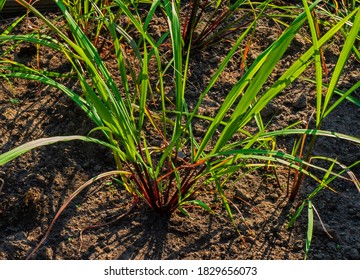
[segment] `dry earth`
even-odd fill
[[[96,183],[78,196],[67,208],[56,223],[48,238],[35,255],[35,259],[302,259],[304,255],[307,219],[305,210],[292,229],[287,229],[288,221],[300,201],[307,196],[316,185],[312,180],[305,181],[297,200],[292,205],[286,196],[286,170],[278,170],[280,187],[270,170],[258,170],[252,173],[233,178],[226,187],[226,193],[233,203],[237,224],[243,235],[241,239],[212,189],[206,189],[198,195],[214,208],[214,215],[195,207],[188,209],[191,217],[185,217],[179,211],[167,217],[157,215],[140,202],[130,213],[113,225],[94,229],[88,227],[102,222],[108,215],[125,212],[132,206],[132,198],[109,179]],[[79,186],[93,176],[116,168],[109,150],[94,145],[75,142],[44,147],[31,152],[0,168],[0,259],[24,259],[42,238],[57,210],[67,197]],[[78,134],[85,135],[93,126],[80,109],[58,91],[35,83],[15,80],[12,87],[3,79],[0,85],[0,153],[27,141],[49,136]],[[355,186],[348,182],[338,180],[332,186],[336,193],[326,189],[316,197],[313,202],[331,236],[327,235],[318,221],[316,224],[309,259],[360,259],[360,195]],[[284,91],[264,112],[263,116],[266,121],[270,121],[269,129],[281,128],[296,121],[308,121],[314,110],[315,102],[314,86],[303,81],[298,81]],[[193,54],[189,80],[189,100],[193,99],[204,86],[233,40],[231,38],[220,45]],[[349,102],[344,102],[324,123],[324,129],[346,133],[360,137],[360,108]],[[208,97],[205,110],[211,115],[216,110],[229,89],[241,75],[239,68],[241,57],[240,51],[234,58],[218,84]],[[348,164],[360,159],[360,148],[337,140],[319,140],[314,153],[336,157],[341,162]],[[248,64],[259,55],[261,51],[278,37],[281,31],[279,26],[268,20],[261,20],[250,49]],[[298,34],[274,76],[278,76],[308,45],[307,40]],[[351,56],[339,86],[344,89],[357,82],[360,76],[359,62]],[[68,66],[60,55],[42,50],[40,65],[49,69],[67,70]],[[12,59],[36,66],[36,48],[29,46],[18,46],[12,55]],[[327,65],[331,73],[338,56],[341,42],[339,37],[324,48]],[[279,146],[284,149],[290,148],[294,138],[279,139]],[[9,19],[2,19],[0,23],[0,30],[9,23]],[[30,18],[32,26],[41,25],[36,19]],[[314,77],[314,69],[308,69],[307,77]],[[196,128],[200,134],[204,130],[199,123]],[[242,222],[241,215],[246,219],[248,227]],[[360,177],[358,168],[353,171]]]

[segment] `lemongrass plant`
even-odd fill
[[[102,11],[102,13],[106,14],[112,6],[112,1],[108,0],[81,1],[75,0],[64,0],[63,3],[66,7],[69,12],[72,16],[79,27],[89,39],[92,43],[98,50],[100,52],[106,47],[110,47],[107,41],[108,34],[107,33],[103,23],[100,18],[97,17],[97,13],[94,8],[95,6]],[[72,36],[69,34],[70,38]]]
[[[315,80],[307,80],[313,82],[316,86],[316,101],[315,124],[315,129],[320,130],[324,121],[331,112],[335,109],[346,99],[360,107],[360,101],[351,95],[360,87],[360,81],[351,86],[345,93],[338,89],[337,86],[344,68],[352,51],[357,58],[358,52],[355,46],[355,41],[358,39],[360,27],[360,19],[359,14],[355,17],[353,22],[349,19],[345,26],[350,24],[352,27],[347,34],[343,31],[346,39],[332,74],[329,84],[323,84],[324,77],[327,75],[327,69],[323,62],[324,58],[319,39],[319,29],[316,15],[310,11],[306,0],[302,0],[307,15],[313,46],[315,50],[314,56],[315,66]],[[326,159],[331,162],[328,171],[324,176],[321,183],[310,193],[297,210],[295,214],[292,218],[288,226],[291,227],[306,205],[308,206],[308,227],[306,241],[305,258],[307,258],[311,244],[313,229],[314,213],[318,215],[319,220],[321,220],[312,201],[316,195],[333,181],[336,177],[330,175],[330,171],[334,169],[335,165],[342,165],[334,159]],[[304,160],[309,162],[321,158],[313,156],[312,152],[319,136],[315,135],[311,136],[311,141],[306,148],[305,143],[306,135],[304,135],[294,150],[294,155],[299,150],[299,156],[302,156]],[[304,173],[299,174],[297,172],[290,195],[290,200],[294,200],[304,179]],[[332,102],[334,94],[341,95],[336,101]],[[325,96],[323,93],[325,87],[326,91]],[[353,164],[354,165],[359,164],[359,161]],[[345,170],[349,167],[343,166]],[[357,181],[356,177],[352,178]],[[302,166],[306,169],[308,167]]]
[[[202,49],[225,39],[231,34],[239,32],[239,30],[245,27],[255,19],[257,11],[261,10],[268,5],[271,0],[264,1],[259,3],[252,3],[252,1],[244,0],[237,0],[233,2],[225,0],[216,1],[206,0],[190,0],[187,6],[186,4],[184,10],[184,15],[181,19],[182,36],[184,41],[184,47],[185,51],[190,46],[192,50],[197,49]],[[237,18],[233,17],[236,12],[241,9],[245,14]],[[182,6],[179,0],[177,9],[181,10]]]
[[[316,86],[316,101],[315,124],[315,129],[320,130],[323,122],[332,111],[347,98],[359,106],[359,102],[356,98],[350,99],[351,95],[359,88],[360,82],[358,82],[345,92],[342,93],[337,87],[340,78],[349,56],[354,48],[354,44],[359,34],[360,24],[359,15],[355,18],[351,29],[347,35],[346,40],[343,46],[329,83],[328,85],[324,85],[324,76],[326,76],[327,70],[322,62],[323,56],[319,36],[318,28],[315,15],[310,10],[306,1],[302,0],[306,12],[309,24],[312,41],[313,46],[315,50],[314,56],[315,66],[315,80],[312,80]],[[312,155],[312,151],[317,140],[317,136],[312,137],[311,142],[304,152],[300,151],[300,155],[307,161],[309,161]],[[304,177],[302,173],[299,177],[294,180],[294,184],[289,199],[294,200],[296,196]],[[340,94],[340,98],[333,103],[331,102],[335,93]],[[303,143],[297,147],[301,150],[304,150],[305,135],[300,143]],[[325,97],[323,94],[324,87],[326,90]],[[350,23],[347,21],[346,25]]]
[[[71,38],[25,1],[17,0],[52,29],[50,34],[0,35],[0,43],[15,42],[28,42],[41,45],[62,53],[70,62],[81,87],[81,94],[67,87],[54,74],[25,66],[5,58],[0,61],[0,69],[2,77],[34,80],[59,89],[79,105],[96,126],[87,136],[80,135],[52,137],[35,140],[8,151],[1,151],[0,166],[35,148],[60,142],[77,140],[91,142],[106,146],[112,150],[117,169],[97,176],[78,188],[66,201],[52,222],[50,229],[60,213],[77,194],[96,180],[109,176],[119,175],[124,188],[133,195],[135,202],[142,200],[157,213],[168,214],[178,209],[186,214],[186,206],[193,203],[211,212],[210,207],[196,197],[197,192],[206,187],[214,186],[231,220],[233,215],[223,188],[230,177],[236,173],[267,166],[275,168],[286,166],[305,174],[325,186],[326,182],[315,173],[322,172],[326,175],[353,181],[359,187],[350,170],[334,161],[346,171],[337,173],[279,150],[273,145],[278,137],[286,135],[310,135],[320,137],[335,137],[359,144],[359,138],[344,134],[313,129],[297,129],[292,126],[276,131],[267,132],[260,113],[281,91],[301,75],[313,62],[319,48],[331,39],[352,16],[357,15],[352,28],[357,28],[360,17],[359,7],[335,25],[305,52],[269,87],[264,86],[296,34],[308,19],[306,12],[301,13],[288,27],[278,39],[274,42],[257,58],[234,86],[230,90],[213,118],[201,115],[199,111],[204,99],[218,81],[221,74],[242,43],[252,31],[261,12],[236,40],[205,88],[199,93],[196,105],[190,109],[186,95],[188,70],[190,62],[190,47],[184,54],[180,20],[176,1],[167,0],[154,0],[148,10],[147,15],[141,18],[136,6],[119,0],[113,2],[136,31],[137,39],[120,26],[114,13],[109,10],[106,15],[92,2],[93,8],[111,36],[115,51],[121,85],[116,84],[115,74],[109,70],[92,43],[60,0],[56,1],[67,23],[66,27],[71,34]],[[148,29],[158,8],[165,12],[169,29],[155,42]],[[194,136],[194,120],[202,120],[207,131],[200,139]],[[164,61],[161,50],[171,45],[171,57]],[[258,129],[251,133],[244,129],[253,120]],[[92,137],[94,131],[101,131],[106,140]],[[138,65],[128,63],[129,52]],[[312,11],[319,1],[307,8]],[[165,77],[172,76],[170,85]],[[234,140],[234,135],[242,135]],[[326,162],[332,159],[324,158]]]

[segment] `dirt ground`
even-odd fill
[[[287,170],[278,170],[281,187],[272,173],[266,169],[232,178],[225,190],[236,213],[235,221],[243,236],[239,235],[229,219],[213,189],[204,189],[198,196],[209,203],[214,210],[214,215],[196,207],[189,208],[189,218],[176,211],[170,216],[157,216],[144,203],[139,203],[127,215],[111,226],[89,228],[104,221],[109,215],[126,213],[132,205],[132,198],[113,181],[109,179],[97,182],[80,194],[61,215],[47,239],[33,257],[37,259],[304,259],[307,224],[306,211],[300,216],[293,228],[288,229],[287,225],[297,206],[316,186],[315,182],[306,180],[296,201],[289,204],[285,189]],[[111,153],[104,148],[88,143],[73,142],[53,145],[34,150],[5,165],[0,168],[0,259],[25,259],[42,238],[56,212],[68,196],[85,181],[103,172],[116,169]],[[0,153],[4,152],[27,141],[50,136],[79,134],[86,135],[93,127],[91,121],[62,93],[34,82],[15,80],[11,86],[3,79],[0,84]],[[322,191],[313,202],[330,236],[324,230],[317,218],[309,259],[360,259],[360,194],[354,185],[346,181],[338,180],[331,184],[336,193],[329,190]],[[264,120],[270,121],[269,129],[280,128],[300,120],[308,121],[315,108],[315,90],[312,84],[299,80],[285,90],[263,113]],[[220,46],[215,46],[193,54],[189,78],[189,101],[205,86],[233,39],[229,38]],[[324,121],[323,129],[345,133],[360,137],[360,108],[346,101]],[[211,114],[219,105],[229,89],[241,77],[240,67],[241,53],[235,55],[220,81],[208,96],[205,110]],[[338,140],[320,139],[314,153],[336,157],[341,163],[348,164],[360,159],[360,147]],[[250,49],[248,64],[279,36],[281,28],[265,18],[259,24]],[[278,68],[274,78],[308,47],[308,40],[298,34]],[[345,90],[359,80],[360,74],[359,62],[350,57],[339,87]],[[67,71],[69,66],[60,55],[43,50],[40,56],[41,67]],[[36,48],[29,46],[18,46],[12,55],[13,59],[31,65],[37,65]],[[324,52],[330,75],[339,54],[341,38],[337,38],[325,47]],[[284,149],[290,149],[294,138],[279,139],[279,146]],[[314,78],[314,68],[305,72],[306,77]],[[9,19],[2,19],[0,23],[0,30],[9,23]],[[35,18],[29,18],[31,24],[35,26],[40,24]],[[360,168],[352,170],[360,177]],[[246,221],[247,227],[242,221],[242,216]],[[360,91],[355,96],[360,99]],[[199,127],[200,134],[204,128]]]

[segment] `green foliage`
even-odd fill
[[[0,0],[0,12],[2,10],[5,4],[6,0]]]
[[[210,0],[190,0],[188,5],[184,5],[185,15],[181,20],[182,26],[182,35],[184,42],[184,48],[186,51],[189,47],[194,50],[203,48],[213,44],[216,44],[225,39],[229,34],[238,33],[242,29],[246,29],[254,20],[257,16],[258,12],[266,8],[270,1],[266,1],[258,3],[252,3],[251,1],[243,0],[238,0],[231,2],[227,0],[212,1]],[[234,19],[233,14],[240,10],[245,14],[239,18]],[[177,9],[181,10],[183,6],[179,2]]]
[[[38,44],[63,54],[72,65],[72,71],[64,75],[76,75],[81,90],[77,91],[63,83],[64,74],[34,69],[4,58],[0,62],[0,75],[6,79],[19,78],[37,81],[61,90],[83,110],[96,126],[87,136],[62,136],[36,140],[15,148],[0,155],[0,166],[34,148],[65,141],[87,141],[106,146],[112,150],[118,170],[99,177],[118,175],[121,183],[134,197],[134,201],[142,200],[155,211],[164,214],[179,210],[186,213],[186,206],[191,203],[210,211],[210,207],[195,197],[202,188],[214,185],[231,219],[233,214],[224,190],[228,179],[237,172],[247,172],[253,168],[286,166],[314,179],[322,188],[331,182],[329,178],[345,178],[359,184],[347,167],[324,157],[318,159],[333,164],[327,169],[314,164],[310,152],[308,157],[296,156],[297,149],[291,155],[276,149],[276,139],[286,135],[305,137],[334,137],[360,144],[360,138],[321,130],[320,125],[332,110],[352,94],[358,86],[354,86],[335,103],[330,103],[335,92],[339,92],[337,85],[346,61],[353,49],[360,23],[360,8],[354,9],[335,24],[322,36],[318,38],[312,14],[320,1],[316,1],[310,6],[304,1],[304,12],[298,15],[277,40],[258,56],[244,74],[230,90],[213,118],[202,115],[199,109],[241,44],[247,40],[265,9],[268,0],[254,12],[254,16],[234,42],[232,47],[218,67],[206,87],[199,92],[197,102],[191,110],[186,96],[188,71],[190,63],[191,44],[197,42],[193,36],[198,24],[192,14],[182,31],[179,2],[168,0],[155,0],[146,6],[147,12],[145,16],[140,11],[138,2],[111,1],[111,7],[98,5],[92,1],[76,2],[55,0],[67,24],[61,29],[25,1],[18,1],[44,22],[51,32],[16,35],[5,33],[0,36],[0,44],[11,42]],[[313,62],[316,68],[317,105],[315,129],[297,129],[292,126],[267,132],[260,113],[279,93],[299,77]],[[323,89],[320,49],[353,18],[353,22],[324,98],[321,93]],[[268,86],[270,78],[293,39],[308,22],[310,27],[312,44],[284,73]],[[113,47],[118,69],[110,70],[101,56],[93,38],[100,34],[100,30],[105,30]],[[158,38],[151,37],[151,19],[160,11],[165,15],[168,27]],[[207,132],[200,138],[194,136],[194,120],[202,120]],[[61,209],[60,213],[76,195],[96,179],[81,186],[66,202]],[[250,5],[252,1],[236,1],[228,11],[233,12],[246,2]],[[105,141],[90,136],[96,131],[102,131]],[[247,132],[245,127],[253,122],[257,126],[254,132]],[[337,172],[331,168],[335,165],[342,167],[343,172]],[[94,33],[88,33],[93,23],[98,27]],[[126,18],[126,28],[119,23],[119,18]],[[299,187],[294,187],[291,194],[295,197]],[[310,247],[311,229],[309,225],[308,241]],[[306,202],[311,210],[310,197]],[[321,180],[318,173],[325,173]],[[345,176],[343,170],[351,177]],[[201,5],[195,1],[193,5]]]
[[[63,3],[66,7],[78,26],[84,33],[98,50],[101,51],[111,43],[107,41],[107,35],[106,28],[104,28],[104,24],[101,18],[97,17],[97,12],[101,11],[102,14],[107,15],[110,11],[113,1],[106,0],[82,1],[76,0],[72,1],[68,0],[64,0]],[[71,34],[68,35],[71,37]]]
[[[322,38],[318,38],[319,35],[317,29],[314,19],[314,15],[309,8],[306,1],[303,1],[304,7],[307,15],[313,43],[316,74],[316,78],[314,82],[316,86],[316,104],[315,129],[320,130],[324,120],[333,110],[347,98],[351,100],[350,97],[360,85],[359,82],[354,85],[345,93],[339,93],[337,86],[346,63],[353,49],[354,43],[359,33],[360,27],[360,8],[354,10],[332,27]],[[322,67],[321,58],[321,47],[323,44],[321,39],[328,35],[333,36],[332,32],[337,31],[345,25],[352,17],[353,19],[352,28],[348,33],[337,62],[334,69],[329,83],[326,87],[326,93],[324,97],[323,92],[323,78],[326,74],[322,73],[327,70]],[[295,181],[290,196],[290,200],[294,200],[298,192],[304,178],[304,173],[295,179]],[[305,161],[309,161],[314,147],[317,140],[317,135],[311,138],[310,143],[304,156]],[[332,104],[333,97],[336,92],[342,96],[339,99]],[[360,104],[354,99],[353,103]],[[301,151],[300,152],[299,156],[303,156]],[[304,143],[305,136],[302,141]],[[305,147],[301,146],[301,150]],[[339,23],[343,23],[340,26]]]

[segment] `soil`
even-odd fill
[[[55,224],[47,239],[32,258],[39,259],[255,259],[304,259],[307,226],[307,210],[303,212],[291,229],[287,226],[298,205],[318,185],[313,181],[306,179],[295,202],[290,203],[286,192],[287,170],[277,170],[279,184],[272,170],[260,169],[254,172],[235,176],[225,188],[225,193],[231,201],[237,227],[242,234],[238,233],[213,189],[205,189],[198,195],[215,209],[213,214],[198,207],[188,208],[189,216],[185,216],[179,210],[168,216],[157,215],[142,202],[133,206],[133,198],[115,182],[108,178],[95,183],[78,195],[65,210]],[[94,176],[116,168],[111,153],[106,149],[89,143],[69,142],[36,149],[1,167],[0,174],[0,259],[25,259],[43,237],[57,211],[68,196],[82,184]],[[16,79],[10,84],[3,80],[0,86],[0,153],[34,139],[60,135],[86,135],[94,126],[79,108],[61,92],[37,83]],[[333,190],[325,189],[312,200],[322,221],[316,218],[309,259],[360,259],[360,193],[352,183],[338,179],[331,186]],[[269,122],[268,130],[278,129],[298,121],[308,122],[315,108],[315,90],[313,84],[300,80],[283,91],[263,113],[264,122]],[[204,87],[235,38],[230,37],[222,43],[197,52],[192,57],[189,79],[189,101]],[[345,133],[360,137],[360,108],[346,100],[324,121],[323,129]],[[242,55],[239,51],[207,98],[205,110],[210,115],[218,108],[229,89],[242,75],[240,65]],[[350,164],[360,159],[360,147],[335,139],[319,139],[314,154],[336,157],[343,164]],[[267,19],[263,19],[258,25],[246,62],[247,66],[270,44],[280,35],[282,27]],[[304,29],[301,35],[297,35],[275,73],[274,78],[309,46]],[[360,74],[359,62],[350,57],[338,87],[345,90],[358,81]],[[69,65],[60,55],[41,49],[40,66],[60,71],[69,69]],[[13,59],[33,66],[37,66],[36,48],[29,45],[16,46],[11,55]],[[338,37],[323,49],[330,76],[339,55],[342,38]],[[125,215],[114,224],[95,228],[90,227],[104,222],[109,215]],[[287,138],[279,139],[278,145],[281,149],[290,150],[295,139]],[[41,26],[40,22],[30,16],[29,23],[33,26]],[[9,23],[9,18],[0,21],[0,31]],[[314,68],[309,68],[304,75],[314,78]],[[204,129],[200,124],[196,124],[199,136]],[[17,32],[25,32],[28,27],[22,25]],[[359,177],[360,170],[357,166],[353,171]],[[360,92],[356,91],[355,96],[360,99]]]

